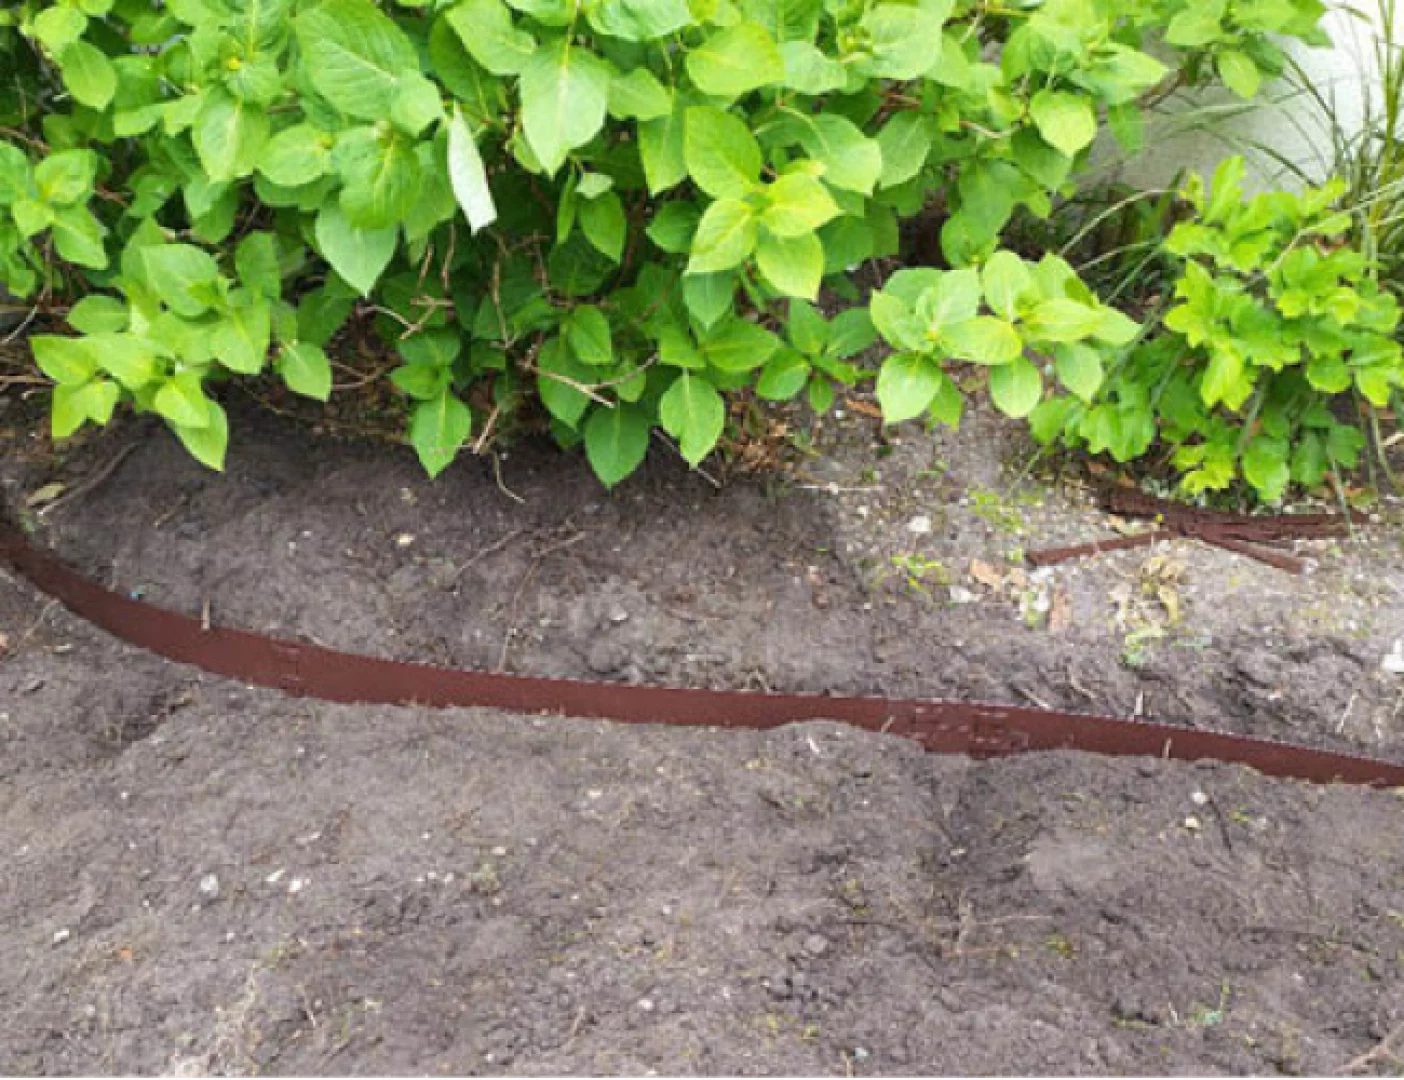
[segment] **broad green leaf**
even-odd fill
[[[341,278],[364,296],[368,296],[395,253],[399,231],[395,228],[368,230],[353,226],[339,206],[333,204],[323,208],[316,219],[315,234],[319,251]]]
[[[1019,303],[1033,288],[1033,279],[1022,259],[1010,251],[998,251],[991,256],[981,271],[982,286],[986,302],[995,313],[1007,320],[1014,320],[1018,315]]]
[[[783,295],[809,300],[816,300],[824,270],[824,254],[822,242],[812,232],[786,237],[766,231],[761,233],[756,246],[757,267],[768,283]]]
[[[1028,335],[1032,338],[1053,343],[1080,341],[1094,335],[1103,324],[1103,314],[1101,310],[1071,299],[1056,298],[1038,302],[1026,315],[1025,324]]]
[[[553,175],[564,162],[569,152],[586,144],[600,131],[605,119],[611,76],[609,67],[597,56],[574,43],[571,37],[564,36],[542,43],[523,70],[519,84],[522,106],[522,119],[527,141],[546,172]]]
[[[422,191],[422,181],[413,141],[393,131],[381,134],[369,127],[349,132],[337,145],[334,160],[343,182],[339,203],[350,224],[363,229],[387,229],[399,224],[412,210]]]
[[[697,227],[687,273],[712,273],[729,269],[742,263],[754,250],[757,234],[757,223],[755,213],[747,203],[738,199],[724,199],[709,205]]]
[[[258,154],[257,169],[274,183],[287,187],[299,187],[323,176],[331,162],[331,138],[309,124],[296,124],[273,136],[264,146],[263,153]]]
[[[98,294],[91,294],[79,300],[69,311],[66,318],[69,324],[82,334],[91,335],[107,332],[119,332],[128,328],[130,318],[127,306],[115,297]]]
[[[946,327],[940,339],[954,357],[987,366],[997,366],[1009,363],[1023,355],[1023,342],[1014,326],[1004,319],[988,316],[978,316]]]
[[[979,272],[974,267],[964,267],[959,269],[939,274],[935,284],[918,297],[914,308],[917,319],[931,331],[939,334],[956,324],[974,318],[979,310],[982,294]],[[892,290],[892,283],[888,284],[888,290]]]
[[[52,151],[36,165],[33,171],[33,181],[40,200],[51,207],[62,207],[85,201],[92,195],[97,165],[96,155],[90,150]]]
[[[609,321],[600,308],[594,305],[583,305],[574,309],[565,324],[565,337],[574,356],[584,363],[594,366],[604,366],[612,364],[615,358]]]
[[[210,331],[210,346],[214,356],[226,367],[240,374],[251,375],[257,374],[263,369],[271,339],[271,311],[267,300],[241,292],[231,296],[230,306]]]
[[[542,346],[537,359],[537,391],[542,403],[554,418],[570,428],[575,428],[592,404],[592,397],[581,388],[591,387],[598,379],[597,373],[577,359],[562,337],[549,338]]]
[[[704,329],[712,327],[726,315],[733,311],[733,302],[737,281],[737,274],[733,271],[718,273],[685,275],[682,284],[685,304],[696,325]]]
[[[670,201],[659,207],[646,231],[649,238],[662,250],[671,254],[682,254],[690,249],[693,236],[700,219],[700,212],[692,202]]]
[[[1251,439],[1243,452],[1242,465],[1244,476],[1264,501],[1273,502],[1281,498],[1290,480],[1290,469],[1288,464],[1289,444],[1286,440],[1260,436]]]
[[[639,67],[623,75],[617,75],[612,78],[608,98],[609,114],[619,119],[654,120],[668,115],[672,108],[672,95],[647,68]]]
[[[1028,416],[1038,404],[1042,397],[1043,389],[1042,378],[1037,368],[1028,360],[1021,357],[1009,363],[992,369],[990,373],[990,390],[991,400],[1000,411],[1013,418],[1022,418]]]
[[[79,40],[64,46],[58,53],[58,63],[65,85],[76,101],[91,108],[104,109],[112,102],[118,83],[116,71],[105,53],[86,41]]]
[[[616,263],[621,261],[627,233],[627,220],[619,196],[612,191],[603,196],[583,202],[578,211],[581,227],[586,237],[595,248]]]
[[[471,433],[472,417],[469,408],[446,389],[434,401],[422,402],[415,406],[410,422],[409,439],[423,467],[430,477],[436,477],[453,461]]]
[[[298,394],[324,402],[329,400],[332,387],[332,373],[330,363],[324,351],[319,347],[309,342],[294,342],[283,349],[279,361],[278,370],[288,388]]]
[[[120,390],[115,383],[101,379],[97,379],[76,385],[61,384],[54,389],[51,412],[51,433],[56,440],[68,437],[89,421],[101,424],[109,423],[120,396]]]
[[[687,177],[688,169],[685,158],[685,118],[687,110],[686,99],[681,95],[675,95],[671,112],[659,119],[638,123],[639,151],[649,191],[652,196],[673,187]]]
[[[204,424],[192,427],[172,422],[171,427],[186,449],[197,461],[216,471],[224,471],[229,435],[227,413],[217,402],[207,399],[207,416]]]
[[[177,314],[187,318],[197,317],[205,312],[217,298],[216,285],[220,275],[214,258],[199,248],[184,243],[145,247],[141,252],[146,282],[163,303]]]
[[[812,177],[801,173],[782,176],[766,188],[766,206],[760,221],[770,232],[782,237],[796,237],[816,231],[840,213],[839,208],[823,184]]]
[[[686,0],[599,0],[588,7],[588,17],[591,25],[598,33],[634,42],[644,42],[664,38],[693,24],[693,16]]]
[[[794,120],[799,141],[809,156],[824,165],[823,179],[831,186],[870,195],[876,186],[883,170],[883,157],[878,141],[867,137],[852,121],[830,112],[814,115],[791,113],[788,118]]]
[[[880,3],[866,10],[861,24],[870,37],[871,57],[864,66],[867,73],[877,77],[900,80],[917,79],[930,71],[940,57],[941,33],[945,15],[929,6],[910,6],[893,3]],[[948,11],[950,5],[940,5]]]
[[[917,176],[929,157],[933,146],[932,126],[928,118],[916,112],[906,111],[892,117],[877,136],[882,165],[878,185],[883,188],[894,187],[907,182]]]
[[[701,347],[707,362],[720,371],[730,373],[748,372],[764,365],[781,346],[781,342],[773,333],[745,319],[737,317],[729,320],[708,334]]]
[[[763,162],[760,148],[747,126],[736,116],[711,106],[689,108],[686,113],[684,152],[687,170],[698,187],[715,199],[742,198],[757,187]]]
[[[28,340],[37,365],[46,376],[60,384],[79,385],[88,381],[97,370],[98,363],[88,339],[46,335],[35,335]]]
[[[1251,394],[1253,382],[1251,377],[1246,376],[1243,358],[1235,347],[1214,348],[1209,362],[1205,369],[1200,388],[1201,397],[1205,405],[1212,406],[1222,403],[1231,408],[1237,408]]]
[[[92,269],[105,269],[108,263],[104,242],[107,230],[85,205],[76,205],[58,210],[53,215],[50,227],[56,250],[60,257],[69,262]]]
[[[1093,142],[1097,131],[1096,113],[1091,99],[1076,93],[1043,89],[1034,94],[1030,104],[1030,115],[1041,136],[1051,145],[1070,157],[1074,156]]]
[[[734,99],[758,88],[782,82],[785,78],[785,64],[775,41],[764,27],[756,23],[743,21],[714,33],[686,56],[687,71],[693,82],[703,93],[721,98]]]
[[[489,72],[496,75],[518,75],[525,69],[536,51],[536,41],[531,35],[514,26],[511,13],[501,0],[464,0],[448,11],[447,20],[473,58]]]
[[[842,89],[847,85],[848,78],[846,70],[841,62],[828,56],[810,41],[791,40],[782,42],[779,47],[784,66],[784,85],[807,95],[816,96]]]
[[[434,83],[417,72],[411,70],[402,75],[391,106],[390,118],[396,127],[409,136],[419,136],[430,124],[443,120],[445,116],[442,97],[438,88]]]
[[[150,383],[157,375],[157,359],[154,350],[150,344],[130,334],[107,332],[92,335],[85,340],[100,368],[128,390],[138,390]]]
[[[1100,354],[1093,347],[1080,343],[1058,345],[1054,350],[1056,372],[1059,380],[1068,390],[1085,402],[1091,403],[1103,382],[1103,366]]]
[[[401,30],[369,0],[327,0],[302,12],[296,19],[295,28],[306,71],[315,89],[335,108],[352,117],[371,121],[388,119],[404,74],[419,71],[419,58],[413,45]]]
[[[66,46],[80,38],[88,26],[88,19],[75,5],[59,4],[40,11],[33,19],[32,28],[35,37],[52,53],[57,54]]]
[[[585,424],[584,434],[587,458],[596,475],[606,488],[612,488],[636,470],[643,461],[647,452],[651,427],[648,415],[641,409],[630,405],[618,404],[613,408],[596,408]]]
[[[448,129],[448,165],[450,182],[456,199],[468,220],[471,232],[475,234],[495,222],[497,214],[496,207],[488,182],[484,165],[475,140],[461,111],[456,108]]]
[[[203,167],[211,180],[218,181],[237,179],[252,173],[269,139],[270,126],[268,117],[263,109],[240,100],[221,90],[207,91],[204,104],[193,126],[193,141]]]
[[[281,293],[281,272],[276,238],[273,233],[259,231],[247,234],[238,244],[235,251],[235,267],[241,283],[254,294],[270,299],[277,299]]]
[[[791,349],[786,349],[774,356],[765,366],[756,384],[756,393],[767,400],[781,401],[792,399],[804,388],[810,377],[811,367],[802,355]]]
[[[895,424],[917,417],[924,412],[936,396],[944,375],[935,360],[928,356],[907,352],[892,354],[883,363],[876,382],[876,393],[885,423]]]
[[[1250,99],[1256,96],[1262,84],[1262,74],[1255,62],[1244,52],[1231,48],[1220,53],[1215,58],[1216,68],[1225,85],[1241,98]],[[1262,490],[1262,486],[1254,482],[1254,486]],[[1247,459],[1245,454],[1245,474],[1247,469]]]
[[[863,308],[852,308],[837,315],[829,325],[827,354],[840,359],[847,359],[867,349],[875,342],[877,335],[869,311]]]
[[[194,429],[208,426],[212,421],[214,403],[205,395],[200,374],[192,369],[177,373],[162,385],[153,399],[153,406],[161,416],[180,428]]]
[[[724,429],[726,410],[722,397],[705,378],[683,371],[659,400],[659,421],[664,430],[678,439],[682,456],[692,466],[697,466],[716,445]]]

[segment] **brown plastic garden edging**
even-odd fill
[[[336,703],[433,706],[486,706],[526,713],[552,713],[633,723],[766,729],[797,721],[826,719],[913,739],[930,751],[986,758],[1042,750],[1070,749],[1107,755],[1150,756],[1189,761],[1205,759],[1242,764],[1271,776],[1378,786],[1404,786],[1404,764],[1208,730],[1027,707],[917,699],[653,687],[487,673],[357,655],[237,629],[206,627],[199,620],[107,590],[33,545],[15,525],[0,519],[0,559],[40,590],[115,637],[170,660],[251,684]]]

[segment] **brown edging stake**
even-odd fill
[[[122,640],[171,660],[250,684],[335,703],[434,706],[486,706],[527,713],[553,713],[623,722],[766,729],[797,721],[826,719],[913,739],[930,751],[986,758],[1042,750],[1070,749],[1109,755],[1150,756],[1189,761],[1207,759],[1243,764],[1270,776],[1380,786],[1404,786],[1404,764],[1261,739],[1171,725],[1034,708],[929,700],[653,687],[487,673],[369,657],[237,629],[205,627],[200,620],[127,597],[97,585],[55,557],[34,547],[19,529],[0,518],[0,561],[81,617]]]

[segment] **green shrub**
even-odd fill
[[[1318,486],[1329,470],[1354,467],[1364,443],[1351,398],[1358,394],[1370,407],[1385,408],[1395,390],[1404,386],[1404,355],[1394,335],[1399,323],[1398,303],[1374,278],[1371,260],[1338,239],[1350,227],[1350,215],[1334,208],[1345,187],[1340,180],[1299,194],[1278,192],[1242,197],[1243,158],[1230,158],[1219,167],[1210,190],[1194,176],[1183,193],[1196,215],[1178,224],[1165,240],[1165,253],[1181,261],[1172,304],[1158,332],[1150,333],[1117,363],[1101,388],[1050,399],[1039,406],[1032,420],[1036,436],[1130,461],[1163,443],[1187,493],[1223,490],[1241,476],[1263,500],[1279,500],[1289,485]]]
[[[1023,414],[1042,392],[1038,372],[1016,352],[1028,343],[1059,345],[1065,385],[1085,389],[1096,344],[1116,344],[1130,331],[1057,264],[992,259],[1016,210],[1045,216],[1068,186],[1105,118],[1123,142],[1138,140],[1139,98],[1169,74],[1145,47],[1162,34],[1190,79],[1215,69],[1244,91],[1281,62],[1272,34],[1317,35],[1318,0],[1043,0],[421,0],[60,0],[25,0],[0,14],[0,53],[19,91],[0,107],[0,277],[12,292],[64,306],[77,337],[34,337],[35,360],[54,383],[53,434],[107,421],[122,403],[161,415],[199,460],[220,468],[229,435],[212,383],[275,373],[294,392],[325,400],[332,389],[328,349],[349,321],[367,321],[401,363],[391,376],[409,404],[409,438],[430,473],[443,469],[472,437],[509,431],[514,417],[540,406],[563,444],[582,442],[599,478],[614,485],[642,461],[655,425],[671,434],[694,465],[717,443],[726,419],[722,394],[751,387],[775,399],[806,391],[817,409],[864,373],[850,361],[872,334],[860,314],[824,323],[804,306],[861,263],[897,252],[899,222],[939,202],[943,256],[953,268],[983,263],[981,296],[974,270],[894,279],[880,302],[879,328],[902,350],[885,364],[879,388],[894,418],[926,410],[948,418],[956,406],[939,365],[949,357],[991,364],[995,402]]]

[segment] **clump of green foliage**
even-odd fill
[[[408,437],[429,473],[443,470],[472,438],[511,431],[514,417],[543,410],[562,444],[582,444],[597,475],[611,486],[635,470],[660,427],[695,465],[718,443],[726,420],[724,394],[752,387],[775,399],[805,392],[816,409],[866,373],[852,361],[873,334],[861,313],[825,323],[806,305],[858,265],[897,252],[898,223],[940,202],[942,255],[952,269],[893,278],[872,317],[898,352],[883,364],[878,389],[891,418],[955,415],[954,388],[940,366],[950,359],[989,364],[995,404],[1022,416],[1043,393],[1027,348],[1052,348],[1064,386],[1087,391],[1103,350],[1123,345],[1132,330],[1053,259],[1032,266],[1000,253],[1001,235],[1017,210],[1044,216],[1070,187],[1104,121],[1128,145],[1138,141],[1141,97],[1172,74],[1146,47],[1163,37],[1179,70],[1194,80],[1214,71],[1246,92],[1281,60],[1274,36],[1315,37],[1319,0],[1031,0],[320,0],[19,0],[0,12],[0,58],[11,77],[0,112],[0,281],[65,318],[75,334],[34,337],[37,364],[54,381],[53,432],[63,437],[126,406],[160,415],[201,462],[220,468],[230,434],[217,383],[273,375],[297,393],[325,400],[332,389],[328,347],[349,323],[368,326],[401,361],[390,377],[409,405]]]
[[[1263,500],[1278,501],[1292,482],[1313,488],[1331,471],[1355,466],[1365,441],[1353,411],[1356,394],[1369,406],[1384,408],[1404,382],[1404,353],[1395,337],[1400,311],[1395,296],[1380,287],[1370,259],[1339,239],[1350,227],[1350,215],[1335,208],[1345,186],[1340,180],[1298,193],[1274,192],[1243,198],[1243,158],[1230,158],[1219,167],[1210,188],[1193,176],[1182,193],[1195,214],[1176,225],[1163,244],[1166,253],[1180,262],[1171,305],[1159,328],[1142,336],[1114,365],[1105,380],[1041,403],[1033,416],[1035,436],[1129,461],[1163,444],[1187,494],[1224,490],[1241,476]]]

